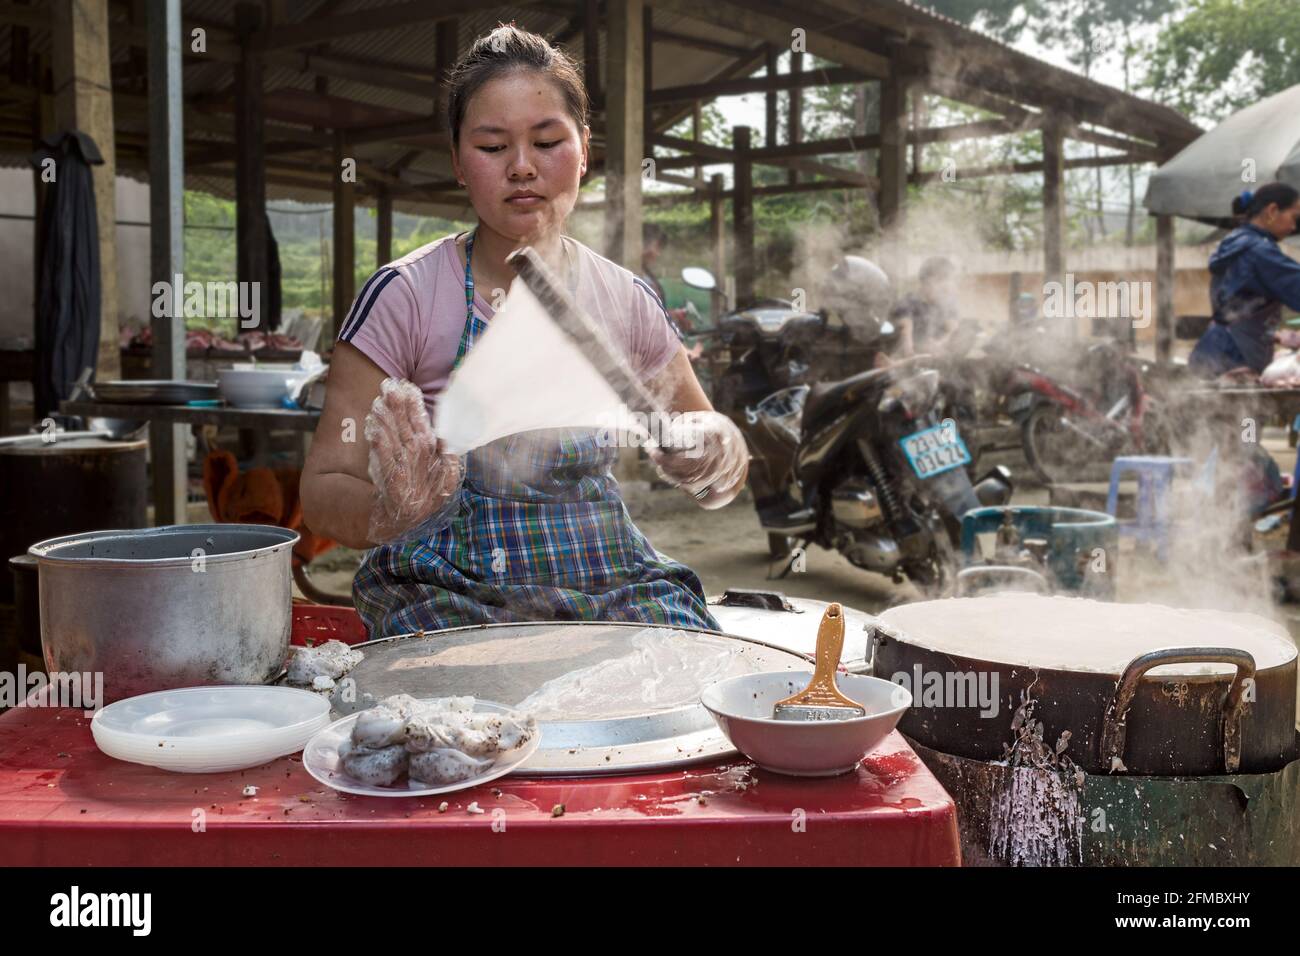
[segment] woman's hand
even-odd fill
[[[368,474],[376,492],[367,537],[373,543],[385,543],[401,540],[446,508],[461,482],[462,467],[460,458],[443,452],[441,443],[435,437],[420,389],[411,382],[390,378],[384,380],[365,420],[364,434],[369,444]]]
[[[677,415],[658,438],[658,443],[647,446],[647,451],[662,478],[692,494],[706,510],[720,508],[734,499],[743,485],[747,472],[749,455],[744,437],[732,421],[720,413],[710,410],[691,410]]]

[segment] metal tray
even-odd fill
[[[336,689],[330,703],[340,716],[364,709],[395,693],[429,697],[470,694],[514,706],[551,679],[626,654],[630,637],[650,627],[686,631],[704,641],[734,642],[740,649],[728,673],[811,669],[807,658],[763,642],[718,632],[653,625],[594,622],[544,622],[474,626],[394,637],[355,645],[367,656]],[[590,776],[662,770],[728,756],[737,752],[698,701],[688,705],[647,712],[612,712],[607,718],[542,722],[542,746],[516,774],[531,776]]]
[[[176,380],[124,380],[94,383],[91,387],[96,401],[108,403],[139,404],[185,404],[191,401],[205,401],[220,398],[217,383]]]

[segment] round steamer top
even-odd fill
[[[1010,593],[971,598],[958,598],[914,603],[893,608],[878,617],[880,629],[913,645],[946,654],[1029,667],[1102,673],[1118,676],[1135,657],[1153,650],[1176,647],[1225,647],[1245,650],[1254,657],[1258,671],[1285,664],[1297,658],[1296,647],[1283,626],[1254,614],[1175,608],[1149,604],[1117,604],[1072,597]],[[1229,664],[1189,663],[1159,666],[1146,672],[1153,676],[1184,676],[1230,673],[1235,669]]]

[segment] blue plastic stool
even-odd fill
[[[1136,474],[1138,482],[1137,520],[1118,523],[1119,536],[1156,545],[1158,560],[1167,561],[1171,528],[1170,511],[1170,495],[1174,479],[1179,471],[1195,464],[1188,458],[1157,456],[1121,456],[1114,460],[1111,471],[1106,511],[1113,516],[1117,513],[1120,480],[1128,473]]]

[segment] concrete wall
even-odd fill
[[[32,338],[34,333],[34,224],[31,218],[34,212],[33,174],[26,169],[0,169],[0,215],[29,217],[25,219],[0,218],[0,343],[18,337]],[[148,186],[120,176],[117,181],[116,198],[119,315],[122,321],[146,322],[150,314],[151,299],[149,273]]]

